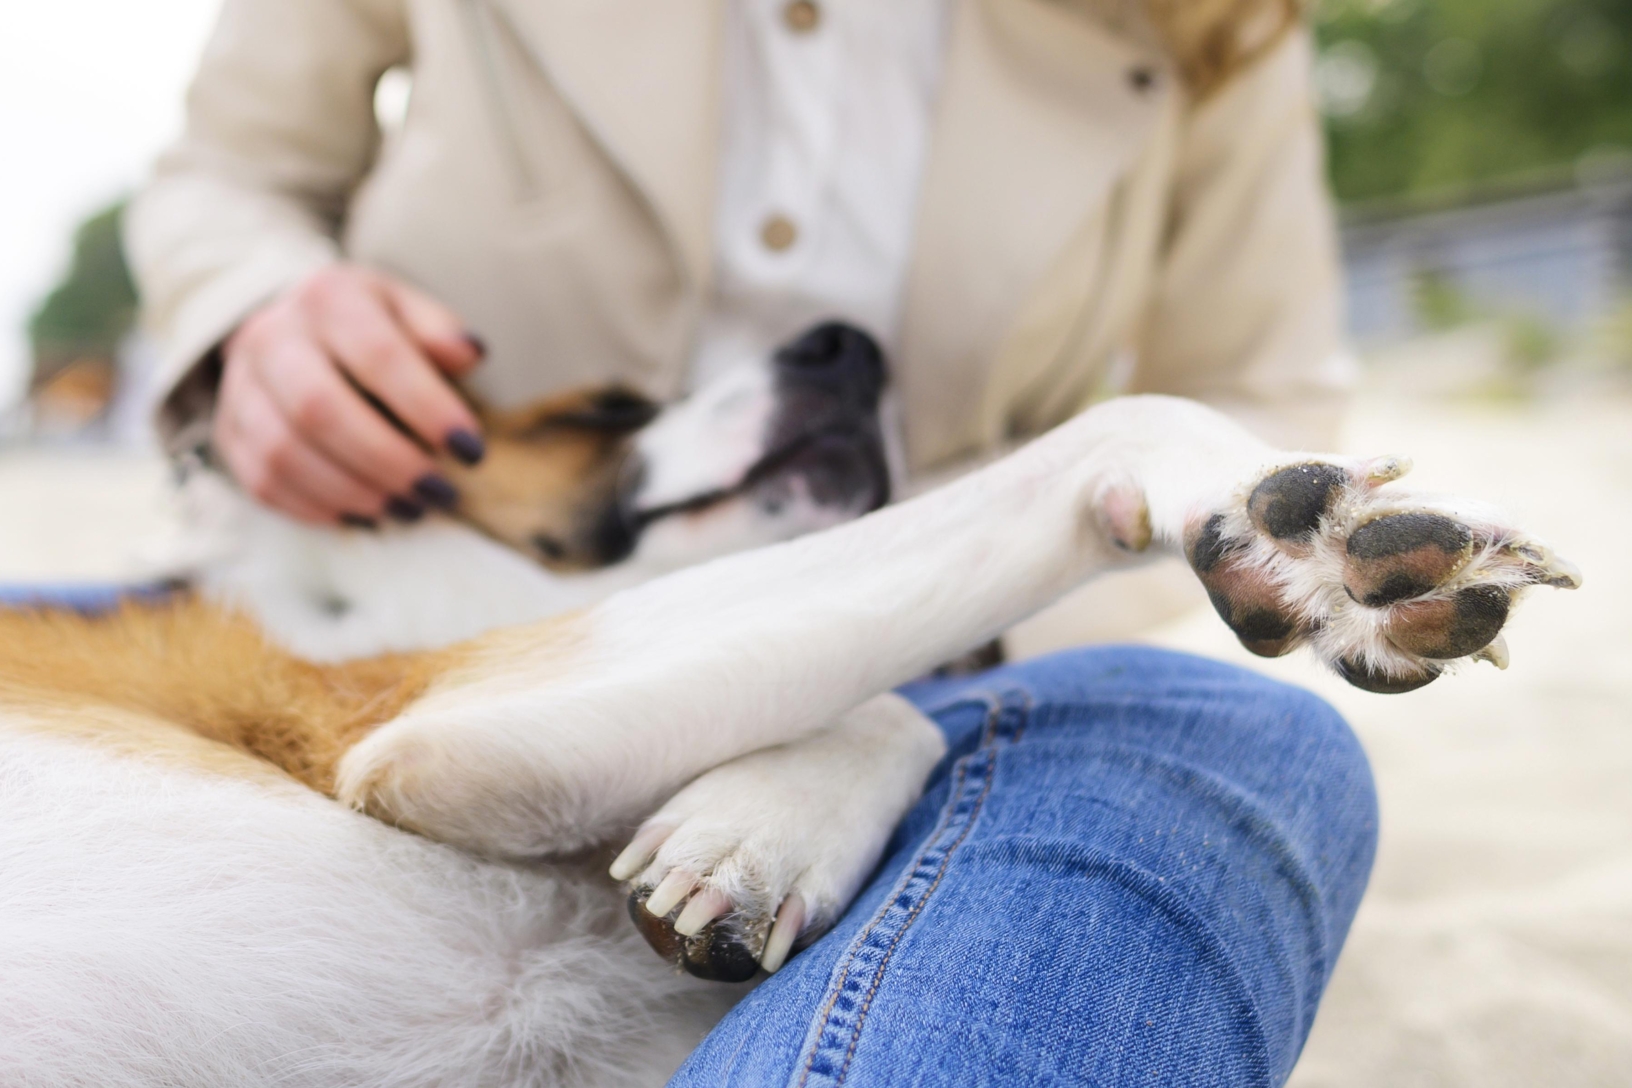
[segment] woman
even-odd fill
[[[659,397],[825,317],[840,316],[874,331],[891,356],[912,472],[937,471],[1047,428],[1114,391],[1164,391],[1208,401],[1285,446],[1327,446],[1350,374],[1340,350],[1335,247],[1309,82],[1309,43],[1288,0],[228,0],[190,98],[188,128],[132,211],[129,237],[147,307],[171,360],[160,426],[176,453],[204,446],[264,503],[312,523],[412,519],[454,497],[423,452],[385,424],[364,390],[430,443],[472,462],[483,454],[476,422],[439,376],[457,375],[498,404],[589,381],[621,379]],[[955,750],[872,886],[838,928],[739,1005],[677,1076],[676,1084],[1279,1084],[1290,1071],[1369,870],[1375,823],[1369,772],[1347,727],[1314,698],[1204,661],[1148,652],[1083,651],[913,692],[949,733]],[[382,143],[374,107],[376,83],[395,66],[414,79],[406,121]]]

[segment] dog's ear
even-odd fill
[[[609,437],[619,436],[639,430],[657,415],[660,406],[639,393],[620,384],[549,397],[518,409],[507,411],[479,410],[485,430],[494,435],[524,440],[574,432],[590,432]]]

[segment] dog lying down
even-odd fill
[[[1304,648],[1371,692],[1408,692],[1473,659],[1507,663],[1499,631],[1526,587],[1579,585],[1574,569],[1489,509],[1397,488],[1405,462],[1274,451],[1206,407],[1161,396],[1106,401],[1015,453],[944,487],[883,509],[891,481],[880,415],[883,363],[864,334],[833,324],[661,411],[622,391],[588,392],[487,419],[491,454],[477,470],[445,465],[464,495],[456,518],[395,533],[320,533],[241,510],[240,551],[212,564],[195,595],[90,617],[41,611],[0,614],[0,943],[0,1065],[14,1085],[612,1085],[661,1083],[743,989],[717,985],[775,969],[828,926],[856,892],[945,748],[937,729],[890,690],[983,642],[1092,577],[1162,551],[1181,551],[1240,640],[1264,656]]]

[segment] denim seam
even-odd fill
[[[958,761],[955,785],[950,791],[942,819],[900,881],[865,928],[853,940],[842,966],[834,973],[830,995],[813,1027],[811,1043],[795,1088],[804,1088],[812,1075],[817,1058],[834,1047],[823,1045],[823,1039],[853,966],[867,942],[914,883],[927,860],[938,850],[943,854],[930,885],[920,893],[879,958],[871,984],[856,1014],[840,1068],[832,1081],[835,1088],[845,1083],[869,1010],[895,950],[940,885],[954,855],[970,833],[994,782],[999,723],[1006,717],[1016,718],[1016,724],[1006,735],[1011,742],[1019,736],[1030,701],[1028,694],[1015,688],[1006,697],[993,693],[962,693],[959,698],[934,709],[938,715],[964,705],[983,705],[988,713],[980,748]],[[968,799],[970,773],[978,764],[984,766],[984,779],[975,798]],[[955,839],[942,847],[937,844],[962,820]],[[967,812],[958,812],[967,802]]]

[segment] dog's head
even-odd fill
[[[829,322],[780,349],[771,359],[743,363],[682,400],[662,408],[621,386],[571,392],[508,413],[482,410],[489,451],[480,467],[442,466],[460,488],[459,518],[556,572],[600,569],[634,557],[658,566],[680,566],[739,549],[784,540],[859,516],[888,502],[891,484],[880,406],[886,380],[882,354],[871,336],[851,326]]]

